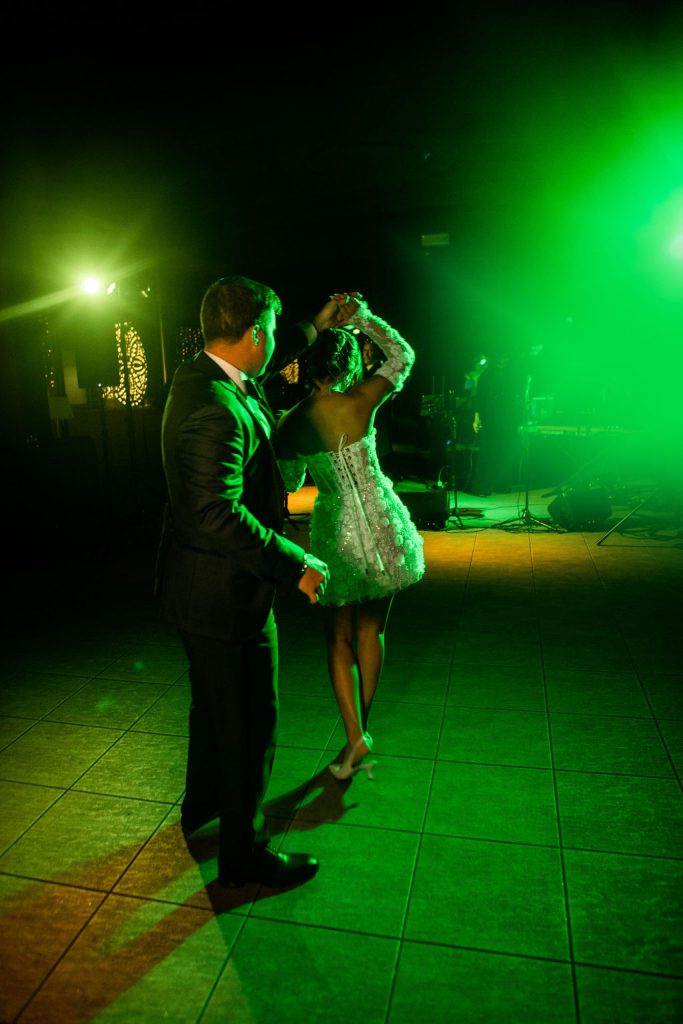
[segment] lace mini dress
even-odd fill
[[[293,493],[303,486],[307,468],[317,489],[310,527],[310,547],[313,554],[327,563],[331,576],[320,603],[324,605],[346,605],[388,596],[418,581],[425,572],[423,540],[411,519],[409,511],[395,492],[393,484],[380,467],[376,450],[376,431],[374,427],[367,435],[348,445],[346,435],[341,435],[337,449],[279,462],[287,492]],[[380,371],[400,387],[412,366],[412,348],[379,318],[369,315],[354,319],[383,348],[389,357]]]
[[[387,596],[419,580],[424,573],[423,540],[413,523],[408,510],[396,493],[392,483],[380,468],[376,451],[376,432],[374,428],[367,436],[344,447],[344,436],[337,451],[316,453],[307,457],[304,467],[297,459],[297,475],[293,477],[294,464],[290,461],[281,464],[287,489],[293,492],[301,486],[307,465],[317,490],[310,527],[310,546],[312,553],[328,564],[330,578],[320,604],[345,605]]]

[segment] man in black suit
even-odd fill
[[[175,371],[162,422],[162,449],[168,496],[160,547],[158,584],[162,618],[179,629],[188,658],[191,687],[190,728],[185,794],[180,820],[186,834],[219,816],[218,878],[222,884],[234,886],[254,881],[277,887],[307,880],[317,872],[318,862],[307,854],[279,854],[268,845],[262,804],[273,764],[277,718],[277,635],[273,609],[276,588],[297,588],[315,604],[328,578],[327,566],[282,535],[285,493],[270,440],[273,416],[257,379],[275,352],[275,319],[281,308],[279,297],[266,285],[238,276],[219,279],[205,293],[200,311],[205,350]],[[310,320],[293,327],[286,335],[278,365],[283,365],[325,328],[346,323],[358,306],[352,295],[343,306],[331,300]]]

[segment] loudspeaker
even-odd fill
[[[448,491],[443,488],[435,488],[423,487],[415,490],[415,484],[409,489],[404,489],[399,483],[395,489],[402,502],[406,505],[416,526],[420,529],[442,529],[447,522],[449,513]]]
[[[583,489],[564,489],[550,504],[547,510],[552,519],[567,530],[592,530],[604,528],[612,512],[611,504],[607,492],[601,488],[584,487]]]

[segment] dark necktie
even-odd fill
[[[261,385],[256,380],[247,378],[245,382],[247,399],[255,413],[259,418],[266,432],[267,436],[270,436],[275,426],[275,420],[270,405]]]

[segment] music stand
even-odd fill
[[[526,382],[523,407],[523,421],[521,429],[522,437],[522,452],[520,466],[525,489],[525,501],[523,509],[515,516],[494,524],[494,528],[524,529],[530,531],[536,528],[541,528],[551,532],[560,532],[559,528],[553,524],[535,516],[530,512],[529,499],[529,434],[530,394],[532,375],[528,374]]]

